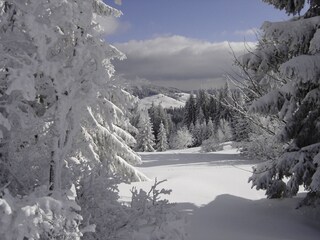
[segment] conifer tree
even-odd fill
[[[206,124],[205,135],[205,139],[209,139],[210,137],[214,135],[214,126],[213,122],[211,118],[210,117],[207,126]]]
[[[198,91],[196,103],[197,117],[198,120],[199,118],[200,123],[203,123],[205,120],[206,124],[209,120],[209,112],[208,108],[209,104],[209,98],[207,92],[204,90],[202,89]]]
[[[195,125],[196,121],[196,102],[195,98],[193,94],[192,93],[186,103],[185,107],[184,120],[185,125],[186,125],[188,129],[192,123],[193,124]]]
[[[193,139],[193,146],[200,146],[202,142],[202,130],[201,125],[199,121],[200,120],[197,120],[195,125],[194,126],[193,131],[191,132]]]
[[[262,27],[263,34],[256,49],[242,58],[242,62],[253,78],[253,85],[263,89],[262,96],[251,104],[251,111],[277,116],[284,124],[277,138],[289,144],[284,153],[277,159],[272,160],[257,167],[251,179],[256,189],[266,189],[268,197],[278,197],[293,196],[297,194],[300,185],[304,186],[308,193],[306,200],[316,199],[320,198],[320,133],[319,129],[320,123],[320,84],[319,80],[320,64],[319,54],[320,50],[320,10],[319,1],[310,1],[309,10],[302,16],[296,17],[288,21],[272,23],[266,21]],[[293,15],[299,13],[306,3],[302,0],[295,1],[291,0],[264,0],[268,3]],[[289,178],[288,182],[283,181],[285,177]]]
[[[155,151],[154,148],[155,142],[155,138],[153,133],[152,124],[148,115],[148,114],[147,110],[146,112],[142,112],[140,115],[138,127],[138,133],[136,137],[136,142],[137,140],[136,148],[135,146],[136,151],[148,152],[152,152]]]
[[[161,121],[160,126],[158,137],[158,142],[156,146],[157,150],[163,152],[161,151],[166,151],[168,148],[168,143],[166,130],[163,123]]]

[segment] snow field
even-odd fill
[[[163,94],[158,94],[153,96],[152,96],[141,99],[139,104],[140,108],[145,109],[149,109],[152,105],[153,104],[156,106],[160,104],[164,108],[180,108],[185,106],[185,100],[184,102],[185,97],[183,96],[181,100],[177,100],[170,97],[166,96]]]
[[[315,210],[303,208],[295,209],[301,198],[281,200],[271,200],[265,199],[264,192],[252,189],[248,181],[253,163],[241,158],[236,150],[226,146],[223,151],[212,153],[200,153],[198,148],[183,150],[173,150],[162,153],[141,153],[143,163],[139,170],[146,174],[151,179],[157,178],[159,180],[167,179],[168,181],[162,184],[162,188],[173,189],[172,195],[166,197],[172,202],[176,202],[178,209],[186,213],[187,223],[186,227],[190,240],[265,240],[269,239],[276,240],[282,240],[319,239],[320,233],[320,212]],[[137,182],[130,184],[120,184],[119,189],[123,201],[129,201],[131,195],[130,190],[133,186],[149,190],[153,182]]]

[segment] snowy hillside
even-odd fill
[[[172,193],[168,198],[171,202],[176,202],[179,210],[186,214],[188,240],[282,240],[286,239],[295,240],[307,239],[312,240],[319,239],[320,231],[320,212],[315,209],[301,208],[295,209],[301,199],[301,195],[295,198],[282,200],[276,199],[265,199],[264,192],[251,189],[247,181],[251,173],[253,163],[240,157],[238,152],[230,146],[224,146],[224,150],[214,153],[200,153],[198,148],[183,150],[168,151],[163,153],[158,152],[148,153],[141,153],[143,164],[139,169],[149,177],[160,180],[167,179],[168,181],[162,184],[162,188],[173,189]],[[128,201],[130,197],[130,190],[133,185],[148,191],[153,182],[146,182],[134,183],[130,185],[120,184],[120,193],[124,201]]]
[[[176,88],[159,86],[148,83],[142,82],[144,83],[134,82],[130,82],[130,85],[126,86],[126,90],[135,96],[139,97],[139,99],[144,99],[142,98],[148,97],[159,94],[163,94],[170,97],[175,98],[176,94],[180,94],[181,90],[180,90]]]
[[[184,93],[180,92],[182,93],[176,93],[174,97],[176,99],[185,103],[188,99],[189,99],[190,95],[189,93]]]
[[[178,100],[171,97],[169,97],[163,94],[159,94],[152,96],[141,99],[140,102],[139,106],[144,109],[149,108],[152,106],[152,103],[157,106],[157,105],[161,104],[163,108],[178,108],[183,107],[185,106],[185,102],[184,99],[186,98],[184,94],[181,95],[181,100]]]

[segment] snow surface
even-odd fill
[[[265,240],[269,239],[276,240],[284,240],[319,239],[320,233],[320,209],[301,208],[295,209],[301,200],[301,196],[292,199],[276,200],[265,199],[264,192],[251,189],[251,185],[247,183],[253,163],[240,157],[236,149],[232,149],[230,145],[226,144],[224,150],[214,153],[201,153],[199,148],[194,148],[183,150],[173,150],[162,153],[140,153],[144,162],[139,169],[149,177],[160,180],[167,179],[168,181],[162,184],[162,188],[168,188],[173,190],[172,194],[167,198],[171,201],[177,203],[177,208],[186,214],[187,222],[187,230],[190,240]],[[122,183],[119,187],[123,201],[129,201],[131,195],[129,190],[134,186],[149,190],[153,182],[141,182],[128,185]]]
[[[184,102],[184,103],[190,98],[190,94],[188,93],[176,93],[175,96],[178,100]]]
[[[155,106],[158,106],[160,103],[163,108],[180,108],[185,106],[185,101],[181,100],[177,100],[173,98],[167,96],[163,94],[159,94],[155,95],[141,99],[139,103],[140,108],[145,109],[149,109],[152,105],[153,102]],[[186,96],[182,95],[182,99],[186,98],[184,97]]]

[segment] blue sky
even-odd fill
[[[183,90],[195,90],[201,88],[213,88],[222,86],[226,81],[225,75],[232,71],[233,58],[230,48],[239,56],[245,53],[245,42],[253,48],[256,41],[256,33],[264,21],[283,21],[289,18],[286,14],[259,0],[134,0],[122,0],[122,5],[115,5],[113,0],[104,1],[110,5],[122,11],[124,15],[118,19],[110,19],[103,23],[106,30],[106,40],[126,54],[127,59],[123,61],[113,61],[118,75],[130,82],[135,81],[146,81],[158,85],[179,88]]]
[[[286,14],[259,0],[165,0],[122,0],[122,5],[116,5],[112,2],[108,3],[120,10],[125,14],[119,20],[123,27],[121,30],[108,37],[109,41],[114,42],[125,42],[131,40],[142,40],[164,35],[181,35],[187,37],[210,41],[243,41],[244,37],[252,41],[254,36],[248,35],[250,29],[258,29],[265,20],[276,21],[280,21],[288,18]]]

